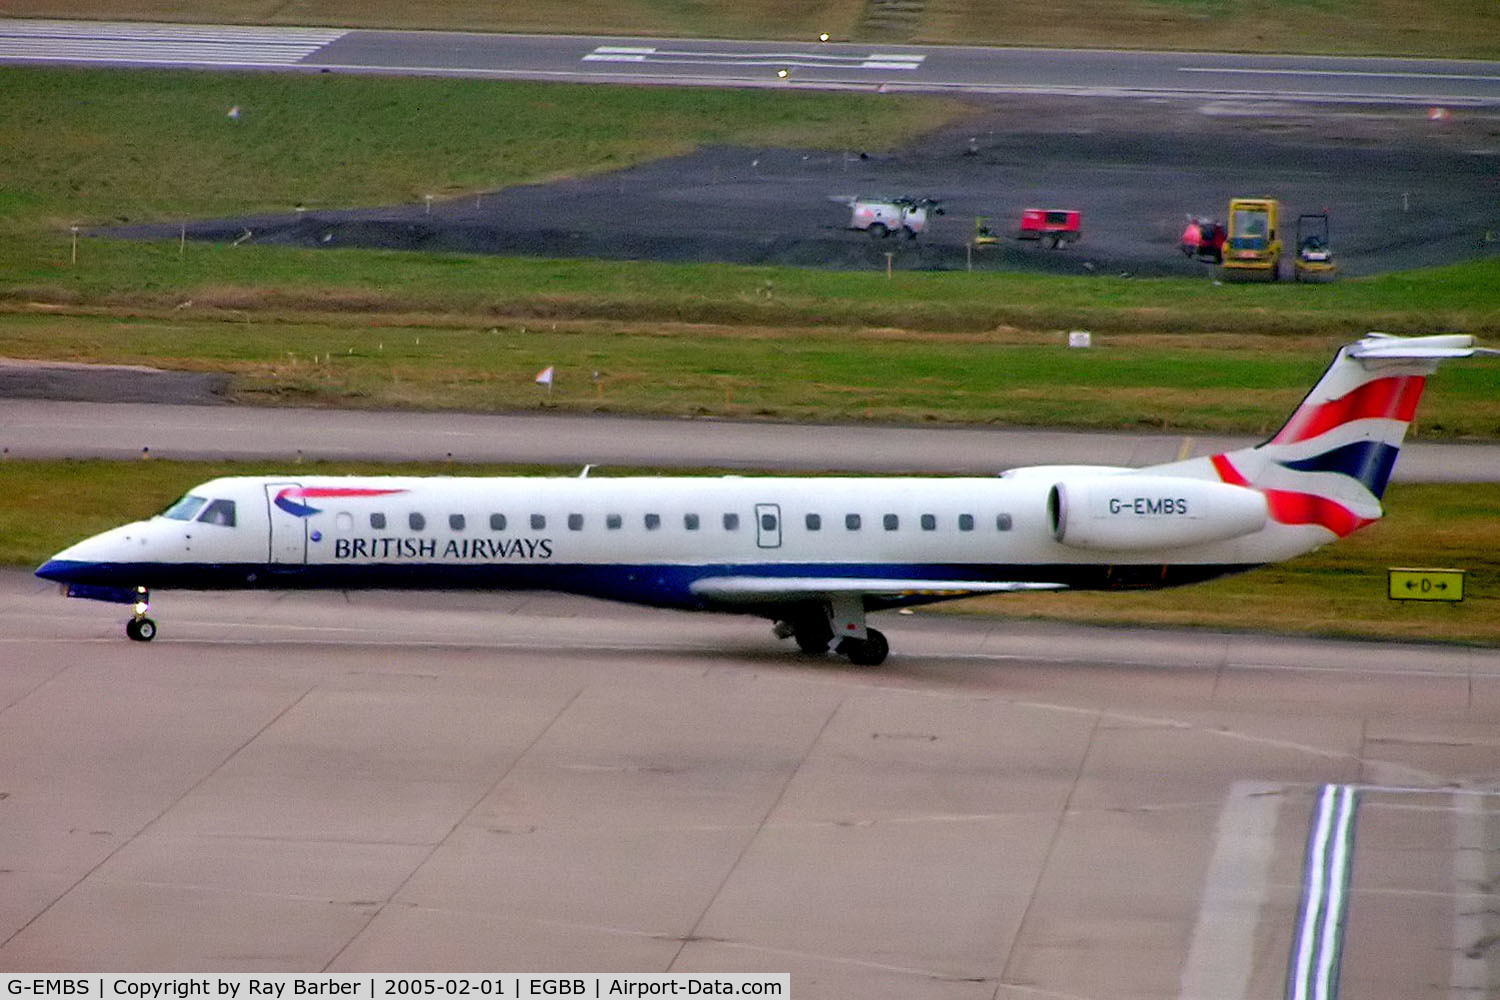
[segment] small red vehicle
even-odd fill
[[[1017,238],[1023,240],[1037,240],[1054,249],[1081,239],[1080,212],[1073,210],[1057,210],[1027,209],[1023,213]]]

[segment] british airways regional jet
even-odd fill
[[[834,651],[856,664],[875,665],[887,658],[888,641],[865,621],[869,612],[998,591],[1155,589],[1202,581],[1306,553],[1380,518],[1382,496],[1427,378],[1441,360],[1491,353],[1465,334],[1406,337],[1372,334],[1344,348],[1278,434],[1259,446],[1141,469],[1095,466],[1042,466],[1011,470],[993,478],[641,477],[637,478],[235,477],[206,481],[155,517],[107,531],[61,551],[36,571],[72,596],[134,604],[126,635],[147,642],[158,630],[148,614],[152,589],[529,589],[561,591],[661,607],[760,615],[810,655]]]

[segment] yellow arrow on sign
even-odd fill
[[[1455,602],[1463,601],[1465,569],[1434,569],[1390,568],[1388,572],[1388,587],[1390,600],[1440,601]]]

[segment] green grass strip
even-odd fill
[[[0,356],[145,365],[231,374],[234,397],[243,402],[351,407],[516,411],[545,406],[568,412],[734,417],[827,422],[962,423],[1266,434],[1281,425],[1347,337],[1098,335],[1090,350],[1068,349],[1065,334],[1027,335],[1011,332],[944,334],[890,329],[556,321],[412,322],[401,319],[267,322],[260,317],[196,320],[170,312],[148,317],[0,313]],[[1500,438],[1500,401],[1493,364],[1446,365],[1432,380],[1419,412],[1417,436]],[[549,364],[557,367],[553,393],[544,396],[532,377]]]

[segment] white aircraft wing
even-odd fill
[[[901,597],[916,596],[953,597],[978,594],[1067,589],[1065,584],[1040,582],[821,577],[719,576],[699,579],[690,586],[693,592],[707,598],[734,602],[755,601],[764,602],[793,601],[852,594]]]

